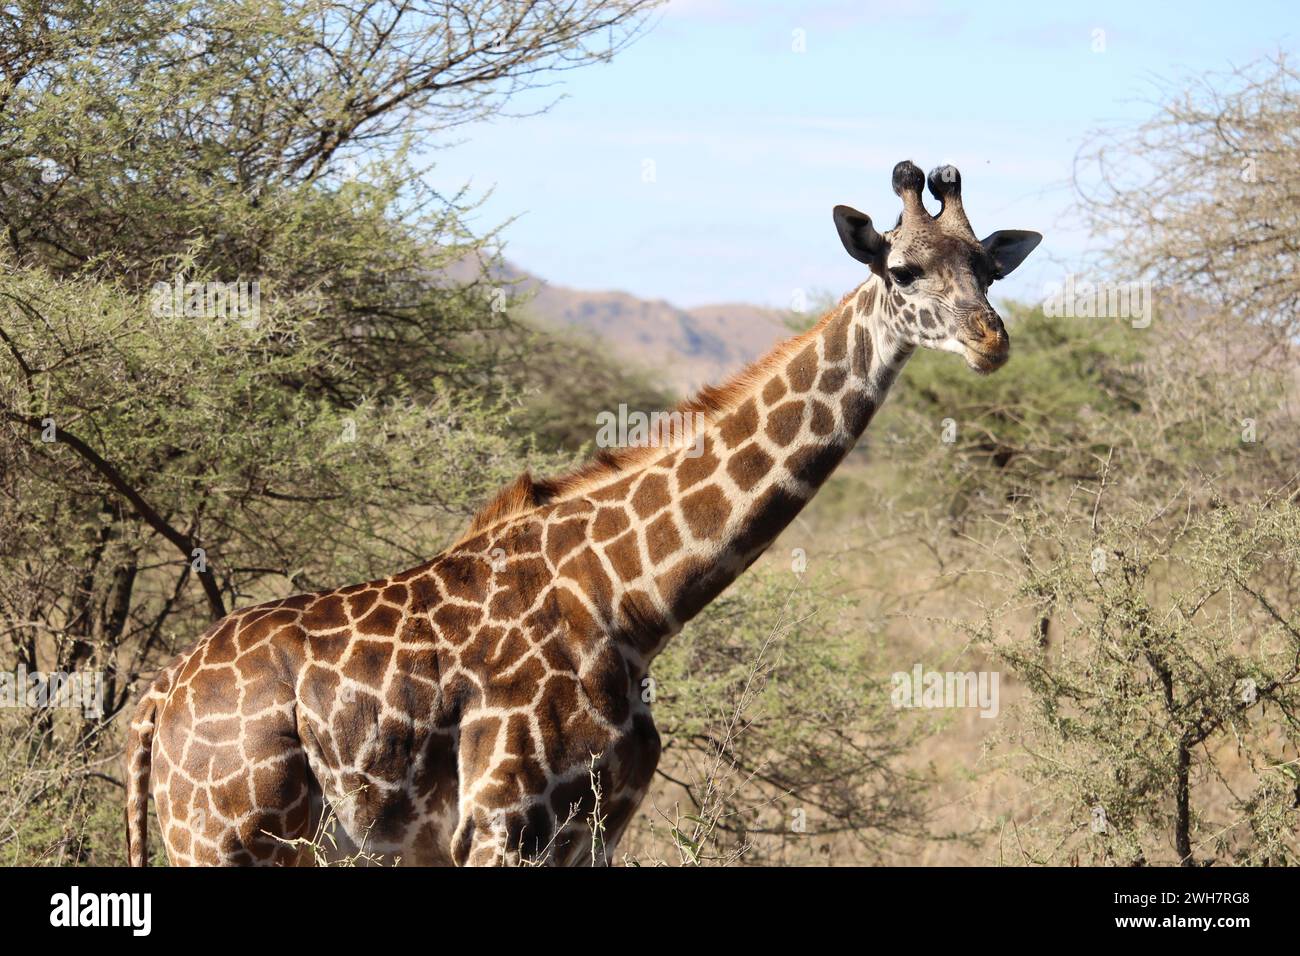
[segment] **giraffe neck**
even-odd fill
[[[643,548],[635,582],[622,575],[625,594],[615,617],[637,656],[648,662],[671,636],[740,575],[796,516],[858,440],[914,348],[891,332],[882,282],[873,275],[811,330],[757,363],[728,408],[708,425],[702,441],[646,468],[628,485],[627,510],[641,519]],[[648,563],[654,586],[643,588]]]

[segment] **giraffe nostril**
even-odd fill
[[[963,344],[972,345],[987,350],[1005,347],[1009,339],[1001,318],[992,311],[973,314],[968,318],[958,338]]]
[[[985,351],[998,353],[1005,352],[1009,347],[1009,337],[1001,320],[995,313],[984,316],[982,323],[982,333],[979,337],[980,341],[980,348]]]

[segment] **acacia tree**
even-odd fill
[[[558,70],[605,60],[636,34],[644,0],[473,4],[246,0],[19,3],[0,7],[0,224],[0,633],[13,664],[46,671],[96,670],[105,676],[104,712],[59,730],[49,710],[30,715],[3,767],[5,837],[26,852],[78,860],[106,850],[88,845],[83,787],[111,752],[109,727],[140,674],[237,603],[369,576],[427,557],[491,489],[513,475],[530,446],[507,429],[529,375],[502,344],[526,347],[532,337],[514,324],[518,308],[490,276],[498,254],[494,235],[473,236],[465,223],[470,197],[437,195],[423,186],[415,144],[437,146],[445,129],[504,109],[514,95]],[[242,281],[246,308],[230,311],[214,291]],[[482,262],[485,269],[454,281],[466,262]]]
[[[1018,830],[1018,847],[1027,863],[1081,862],[1119,865],[1224,863],[1283,865],[1296,863],[1300,805],[1300,619],[1293,599],[1300,576],[1300,513],[1290,488],[1250,505],[1195,511],[1192,495],[1165,502],[1132,502],[1104,511],[1101,520],[1065,513],[1026,515],[1023,520],[1036,547],[1051,541],[1055,554],[1033,561],[1005,615],[1016,602],[1048,592],[1057,598],[1059,638],[1051,648],[1024,636],[1007,635],[990,620],[977,633],[1030,691],[1015,738],[1020,748],[1015,765],[1035,787],[1032,810]]]
[[[926,793],[935,775],[903,768],[900,762],[930,730],[908,721],[892,704],[873,627],[862,629],[857,607],[833,574],[818,576],[783,565],[774,555],[750,571],[671,642],[655,666],[656,721],[667,740],[659,776],[674,787],[648,799],[650,824],[632,837],[626,850],[637,860],[667,859],[688,865],[821,863],[842,858],[882,862],[906,855],[902,848],[930,838]]]
[[[1143,277],[1241,322],[1263,325],[1274,332],[1270,345],[1284,346],[1300,327],[1300,277],[1293,265],[1300,254],[1300,186],[1295,171],[1300,148],[1300,75],[1282,55],[1167,90],[1152,117],[1134,127],[1099,131],[1078,157],[1076,173],[1080,212],[1111,251],[1105,262],[1116,274],[1130,278]]]

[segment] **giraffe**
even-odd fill
[[[720,387],[707,387],[678,409],[702,431],[669,446],[612,450],[569,474],[542,480],[524,474],[479,512],[462,538],[431,561],[382,580],[262,604],[226,615],[153,680],[131,718],[127,743],[127,848],[131,865],[146,865],[146,804],[151,791],[168,857],[174,865],[311,864],[300,840],[331,818],[338,853],[413,865],[607,862],[651,783],[662,747],[643,689],[652,662],[667,641],[766,550],[856,443],[916,346],[958,352],[978,373],[994,371],[1007,360],[1010,339],[986,295],[990,283],[1011,273],[1042,239],[1036,232],[1000,231],[978,241],[962,209],[960,174],[950,165],[933,170],[927,184],[942,208],[932,216],[923,203],[924,174],[908,160],[893,168],[892,184],[904,207],[894,229],[879,234],[868,216],[846,206],[835,206],[833,220],[847,253],[869,268],[867,278],[808,331],[778,346]],[[604,825],[600,841],[588,827],[598,786]]]

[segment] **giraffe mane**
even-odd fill
[[[547,478],[534,479],[528,471],[497,493],[472,519],[466,531],[455,543],[455,547],[506,521],[555,502],[568,499],[611,483],[684,444],[662,446],[633,446],[598,450],[591,460],[568,472]],[[702,414],[705,428],[736,408],[778,368],[791,358],[822,330],[826,323],[839,314],[856,293],[856,288],[847,293],[808,330],[783,340],[763,355],[718,385],[705,385],[671,411],[683,416],[683,420],[693,421],[696,413]],[[686,445],[695,438],[689,435]]]

